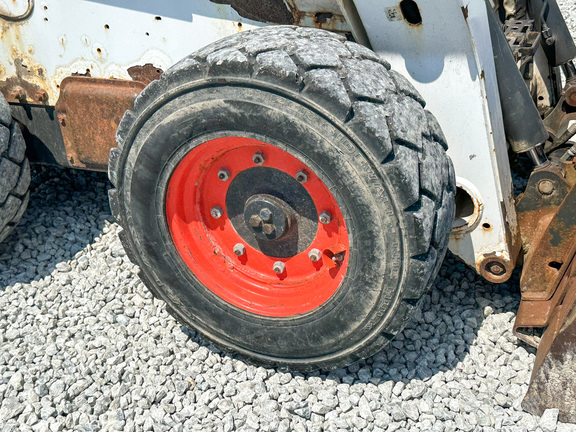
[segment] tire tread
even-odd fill
[[[23,216],[29,201],[30,171],[29,162],[25,155],[26,145],[19,126],[15,121],[8,122],[6,116],[10,113],[8,104],[0,95],[0,242],[7,238]],[[8,106],[8,110],[6,113],[6,106]]]

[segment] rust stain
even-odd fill
[[[116,129],[125,111],[132,107],[134,99],[144,88],[145,84],[135,81],[93,78],[82,76],[64,78],[60,87],[60,97],[55,107],[60,123],[67,156],[71,166],[106,171],[110,149],[116,145],[115,138]]]
[[[462,6],[461,8],[463,16],[466,21],[468,20],[469,14],[468,6]]]
[[[230,5],[241,17],[258,21],[276,24],[287,24],[320,28],[335,31],[350,31],[349,27],[346,22],[345,18],[336,2],[330,10],[305,10],[307,3],[297,0],[210,0],[215,3]],[[240,22],[237,26],[238,31],[241,31]]]
[[[0,73],[0,91],[9,102],[20,103],[45,104],[50,100],[46,80],[45,68],[40,64],[31,56],[35,54],[35,47],[32,45],[26,45],[22,43],[20,34],[23,23],[17,22],[6,22],[1,25],[2,39],[4,47],[9,48],[10,58],[10,62],[13,66],[14,70],[9,77],[6,70],[2,65]]]
[[[250,19],[262,22],[266,22],[278,24],[295,24],[293,16],[284,1],[285,0],[210,0],[214,3],[230,5],[238,14],[244,18]]]
[[[148,84],[153,81],[160,78],[160,77],[163,72],[163,70],[157,67],[150,63],[146,63],[148,64],[142,65],[133,66],[128,69],[128,73],[133,80],[141,82],[147,85]]]

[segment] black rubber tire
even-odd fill
[[[29,199],[30,173],[30,167],[29,162],[25,155],[26,145],[19,126],[12,118],[10,106],[0,93],[0,243],[10,234],[21,219],[27,207]]]
[[[320,30],[281,26],[237,34],[210,45],[176,64],[150,85],[136,99],[134,109],[125,113],[117,133],[119,148],[111,150],[109,177],[116,188],[109,191],[114,218],[124,229],[119,235],[130,258],[140,266],[142,280],[180,321],[196,329],[218,347],[244,355],[259,364],[305,370],[328,369],[346,365],[377,352],[402,329],[433,280],[444,257],[454,214],[455,179],[442,133],[433,115],[424,110],[423,100],[413,86],[373,52],[338,35]],[[201,285],[177,253],[168,231],[164,210],[166,187],[172,170],[196,142],[231,133],[280,144],[314,170],[331,189],[344,215],[350,236],[350,263],[344,282],[328,302],[306,314],[285,318],[271,318],[248,313],[225,302]]]

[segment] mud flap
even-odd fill
[[[560,284],[559,289],[565,290],[566,294],[562,303],[558,305],[552,315],[550,323],[543,335],[539,345],[533,370],[530,385],[522,404],[523,409],[535,415],[541,415],[548,408],[559,408],[559,422],[576,423],[576,270],[576,260],[573,260],[571,265]]]

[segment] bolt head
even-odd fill
[[[230,175],[229,169],[223,168],[218,171],[218,179],[222,181],[226,181],[229,179]]]
[[[249,222],[252,227],[255,228],[259,227],[262,223],[262,219],[257,215],[252,215],[250,218]]]
[[[24,88],[20,86],[15,86],[17,87],[14,87],[11,93],[11,97],[18,100],[25,99],[27,95],[26,96],[26,92]]]
[[[567,103],[571,106],[576,106],[576,83],[573,82],[570,86],[565,92],[564,95]]]
[[[553,182],[545,179],[545,180],[540,181],[538,184],[538,188],[539,192],[543,195],[550,195],[554,192],[555,186]]]
[[[223,211],[221,207],[217,206],[216,206],[211,209],[211,216],[216,219],[218,219],[223,216]]]
[[[271,220],[272,216],[272,212],[267,208],[264,208],[260,210],[259,215],[261,219],[265,222],[269,222]]]
[[[47,93],[44,89],[40,89],[35,93],[34,100],[41,103],[45,103],[46,102],[48,98],[48,94]]]
[[[323,211],[319,216],[319,219],[318,219],[321,224],[329,224],[331,221],[331,213],[327,211]]]
[[[246,253],[246,249],[244,245],[241,243],[239,243],[234,246],[233,251],[237,256],[242,256]]]
[[[316,249],[312,249],[308,254],[309,258],[312,262],[316,262],[320,260],[322,255],[320,250]]]
[[[263,153],[262,152],[258,152],[254,154],[253,158],[253,162],[257,165],[261,165],[264,163],[265,159],[265,157]]]
[[[490,263],[489,263],[487,267],[487,270],[494,275],[499,276],[505,273],[506,272],[506,268],[503,264],[499,262],[494,261]]]
[[[278,261],[274,263],[273,267],[273,271],[278,274],[280,274],[284,272],[286,267],[285,268],[285,264],[281,261]]]
[[[308,175],[303,171],[301,171],[297,173],[295,177],[296,179],[299,183],[303,183],[307,182],[308,179]]]
[[[262,227],[262,232],[267,235],[272,235],[274,234],[276,230],[273,224],[264,224]]]

